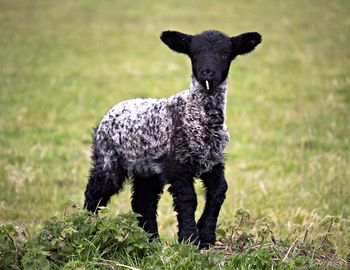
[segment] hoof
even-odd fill
[[[208,249],[212,246],[214,246],[214,245],[213,243],[205,242],[202,243],[201,241],[199,244],[199,248],[200,250],[204,250]]]

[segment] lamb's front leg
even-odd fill
[[[164,185],[158,176],[147,177],[143,177],[135,175],[133,177],[133,187],[132,204],[132,208],[135,213],[139,214],[138,218],[139,224],[149,235],[151,240],[159,237],[158,231],[157,220],[157,207],[160,196],[163,191],[163,187]]]
[[[202,215],[198,222],[198,226],[200,245],[203,248],[215,243],[216,239],[215,232],[217,223],[217,219],[222,205],[225,199],[225,194],[227,190],[227,184],[224,175],[224,168],[223,164],[219,164],[214,167],[211,171],[203,174],[199,177],[203,180],[206,191],[206,201],[204,210]]]
[[[174,208],[177,213],[178,227],[178,236],[179,242],[186,241],[188,240],[196,244],[197,244],[198,240],[198,233],[196,224],[195,219],[195,212],[197,205],[197,199],[193,183],[193,176],[184,173],[180,175],[176,175],[176,179],[172,180],[169,190],[173,197],[174,201]]]

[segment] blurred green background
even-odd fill
[[[24,223],[34,228],[47,217],[60,214],[69,200],[82,204],[90,161],[90,146],[92,129],[110,107],[122,100],[138,97],[167,97],[189,87],[191,71],[189,60],[184,56],[171,52],[159,39],[160,31],[172,29],[194,34],[209,29],[218,29],[232,36],[247,31],[259,31],[263,37],[263,43],[251,54],[237,58],[231,66],[227,110],[227,122],[230,132],[230,143],[227,148],[226,176],[229,182],[229,191],[218,223],[229,224],[238,208],[248,209],[255,218],[266,214],[281,234],[287,234],[298,228],[311,228],[311,232],[318,233],[313,225],[329,215],[340,217],[340,222],[333,240],[343,253],[350,248],[350,150],[350,1],[260,1],[125,1],[0,1],[0,8],[0,222]],[[177,229],[170,195],[166,191],[160,202],[159,221],[162,238],[172,238]],[[113,199],[110,208],[118,213],[130,210],[130,187]],[[198,216],[203,205],[203,191],[199,182],[196,187],[199,194]]]

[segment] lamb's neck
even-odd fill
[[[227,91],[227,79],[224,80],[224,81],[214,88],[210,89],[209,90],[205,88],[193,77],[192,78],[192,82],[190,87],[190,91],[193,97],[197,102],[198,100],[197,105],[206,107],[207,110],[221,110],[225,114],[226,109]],[[210,108],[207,107],[209,106]]]

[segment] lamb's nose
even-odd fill
[[[213,76],[215,73],[215,72],[209,69],[204,69],[203,71],[202,69],[202,73],[201,71],[202,75],[203,75],[209,78]]]

